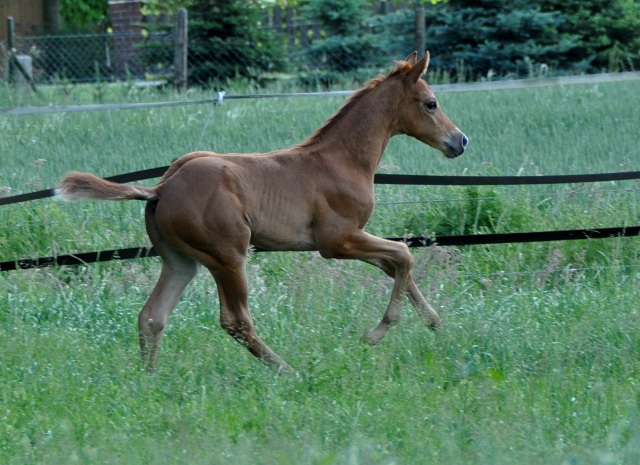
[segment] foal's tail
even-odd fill
[[[92,174],[72,171],[63,178],[55,190],[56,197],[69,201],[81,199],[108,200],[153,200],[157,199],[156,188],[149,188],[138,186],[126,185],[112,182],[98,177]]]

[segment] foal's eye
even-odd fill
[[[436,109],[437,108],[437,104],[435,101],[431,101],[426,103],[425,102],[425,106],[428,110],[432,111]]]

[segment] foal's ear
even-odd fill
[[[413,51],[405,60],[405,62],[407,62],[410,66],[414,66],[416,64],[417,58],[417,51]]]
[[[413,65],[411,70],[407,74],[406,78],[411,84],[415,84],[420,78],[427,70],[429,62],[430,56],[429,52],[427,51],[424,57],[419,61]],[[418,54],[415,52],[411,56]],[[410,63],[409,61],[406,62]]]

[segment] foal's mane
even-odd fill
[[[399,75],[405,74],[413,68],[410,64],[404,61],[396,61],[397,65],[396,69],[392,70],[388,75],[378,75],[366,83],[364,87],[356,91],[341,108],[310,136],[297,146],[304,149],[320,141],[325,134],[333,127],[337,124],[340,119],[347,113],[366,95],[383,82]]]

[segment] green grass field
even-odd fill
[[[213,280],[201,271],[172,316],[161,348],[159,373],[151,376],[141,372],[137,344],[137,314],[159,276],[159,259],[0,273],[0,463],[125,463],[460,464],[634,464],[640,462],[640,244],[636,237],[606,240],[416,249],[414,271],[418,285],[444,319],[445,328],[436,333],[426,330],[408,304],[402,322],[375,348],[360,343],[361,334],[379,321],[389,297],[392,282],[373,267],[354,262],[326,261],[311,253],[254,254],[249,260],[250,303],[261,338],[302,374],[300,380],[277,377],[253,358],[218,326],[218,300]],[[196,147],[211,108],[203,107],[6,117],[0,118],[0,187],[17,194],[54,186],[66,170],[86,170],[105,176],[164,165],[195,148],[226,152],[256,152],[285,147],[301,141],[345,102],[343,98],[228,101],[216,109],[200,146]],[[640,82],[439,95],[444,111],[471,139],[467,153],[454,161],[408,137],[393,138],[382,161],[381,172],[415,174],[570,174],[638,170]],[[481,233],[637,225],[640,210],[637,181],[584,185],[485,187],[480,188],[377,186],[378,205],[367,230],[379,235]],[[0,261],[149,244],[143,225],[143,203],[59,202],[50,199],[0,207]],[[47,94],[42,101],[0,89],[2,105],[183,99],[153,90],[94,89]],[[192,92],[187,98],[211,97],[206,92]]]

